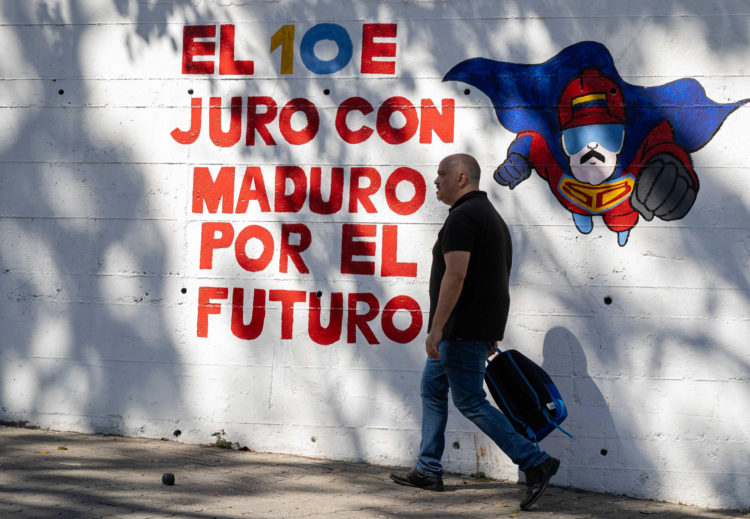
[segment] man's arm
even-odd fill
[[[442,338],[443,329],[460,296],[468,268],[470,252],[466,251],[450,251],[444,254],[446,269],[441,282],[437,306],[433,318],[431,330],[426,340],[426,351],[428,356],[434,360],[440,357],[438,345]]]

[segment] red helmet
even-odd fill
[[[569,83],[562,93],[559,104],[559,120],[562,129],[594,124],[625,124],[625,114],[623,98],[621,89],[610,79],[604,76],[597,69],[587,69]]]

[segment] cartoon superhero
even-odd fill
[[[462,62],[449,71],[443,80],[460,80],[479,88],[492,99],[500,124],[518,134],[508,149],[506,158],[495,172],[494,178],[499,184],[513,188],[530,176],[532,168],[544,179],[559,202],[570,211],[577,229],[587,235],[593,228],[593,215],[601,216],[608,228],[617,233],[619,246],[624,246],[640,215],[649,221],[655,216],[663,220],[675,220],[685,216],[695,201],[699,185],[689,154],[707,143],[728,115],[747,100],[725,105],[716,103],[706,97],[702,87],[693,79],[683,79],[663,86],[647,88],[630,85],[619,77],[610,54],[603,45],[593,42],[581,42],[565,49],[549,61],[539,65],[524,65],[477,58]]]

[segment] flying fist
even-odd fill
[[[695,201],[698,189],[695,181],[684,164],[673,155],[666,153],[661,153],[656,155],[643,166],[639,173],[631,200],[632,207],[649,222],[655,216],[663,220],[672,220],[679,219],[686,215]]]
[[[493,176],[494,180],[501,185],[508,186],[512,189],[519,183],[528,178],[531,173],[531,165],[526,157],[517,153],[510,153],[506,159],[495,171]]]

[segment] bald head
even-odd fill
[[[479,186],[480,175],[481,171],[480,167],[476,159],[471,155],[464,153],[459,153],[457,154],[449,155],[443,159],[447,167],[466,174],[467,178],[467,184],[475,187]]]
[[[463,195],[472,191],[478,190],[480,175],[480,167],[476,160],[470,155],[461,153],[448,156],[441,160],[438,166],[437,176],[434,182],[437,188],[436,197],[441,201],[449,205],[451,205]]]

